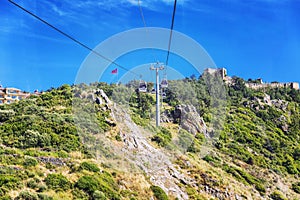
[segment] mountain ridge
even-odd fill
[[[161,128],[155,128],[153,121],[154,115],[154,100],[151,94],[135,92],[138,82],[132,82],[125,85],[108,85],[104,83],[83,84],[71,86],[66,85],[9,105],[0,105],[1,168],[2,172],[0,182],[2,199],[147,199],[151,198],[162,199],[269,199],[299,199],[299,182],[296,181],[300,171],[299,154],[299,103],[300,97],[299,90],[288,88],[268,88],[264,90],[254,90],[247,88],[243,79],[234,76],[235,85],[227,85],[217,76],[209,74],[196,79],[190,78],[170,82],[163,104],[163,110],[167,112],[166,119]],[[200,117],[190,116],[174,118],[174,110],[184,110],[182,105],[194,106]],[[183,126],[185,120],[197,119],[197,125],[201,118],[207,129],[207,133],[200,129],[190,133],[193,122]],[[160,159],[148,157],[149,151],[166,155],[166,159]],[[150,170],[158,163],[162,165],[152,177]],[[192,108],[188,108],[187,114],[191,113]],[[15,185],[16,180],[21,184]]]

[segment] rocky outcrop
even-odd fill
[[[266,93],[263,99],[263,102],[268,105],[270,106],[274,106],[276,108],[281,110],[286,111],[288,104],[288,102],[280,99],[273,99],[271,100],[270,96],[267,94]]]
[[[95,103],[100,105],[104,103],[103,102],[101,98],[100,97],[96,97],[95,102]]]
[[[243,104],[245,107],[249,107],[256,111],[265,110],[268,108],[266,107],[271,107],[279,110],[286,111],[288,106],[288,102],[280,99],[271,99],[269,95],[268,94],[264,94],[263,98],[254,97],[253,100],[244,102]],[[289,128],[288,124],[287,119],[284,115],[281,115],[281,116],[274,120],[274,121],[277,125],[279,127],[285,132],[288,132]]]
[[[0,165],[0,171],[1,169],[5,171],[7,170],[11,170],[16,171],[25,170],[23,168],[16,166],[6,166]]]
[[[275,107],[284,111],[286,111],[288,104],[289,103],[285,101],[280,99],[275,99],[277,100],[271,100],[272,105]]]
[[[181,115],[180,118],[180,124],[182,128],[195,135],[198,133],[204,133],[206,136],[207,132],[207,127],[202,117],[201,118],[195,107],[191,105],[181,105],[181,106],[175,109],[176,111],[176,109],[180,110]]]
[[[65,160],[60,158],[46,157],[36,157],[37,160],[43,163],[48,163],[59,166],[65,166],[66,164]]]
[[[169,195],[175,196],[179,199],[188,199],[188,195],[186,193],[183,188],[180,187],[180,181],[177,177],[183,177],[180,179],[184,179],[184,177],[175,167],[172,163],[169,155],[165,152],[160,149],[157,149],[150,144],[149,137],[151,133],[141,129],[136,124],[132,122],[129,114],[124,110],[114,105],[113,112],[114,119],[118,122],[118,125],[121,131],[120,135],[124,144],[121,150],[123,155],[128,160],[133,163],[137,166],[149,177],[152,184],[160,187]]]
[[[199,114],[196,109],[193,105],[178,105],[180,106],[176,106],[174,110],[170,111],[171,110],[166,110],[162,115],[161,120],[162,118],[162,122],[170,122],[179,123],[182,128],[191,133],[194,135],[198,134],[196,133],[202,133],[206,135],[204,136],[208,136],[208,132],[206,124],[203,119]]]
[[[286,111],[288,104],[288,102],[280,99],[271,99],[269,95],[268,94],[264,94],[264,95],[262,98],[254,97],[253,100],[242,103],[245,105],[243,106],[249,107],[255,110],[261,110],[266,108],[266,106],[274,106],[274,107],[283,111]]]
[[[103,100],[104,98],[104,100],[107,105],[111,105],[112,103],[108,97],[102,89],[100,89],[93,92],[98,96],[100,96]]]
[[[230,199],[234,200],[233,199],[237,200],[241,200],[243,199],[239,196],[241,195],[236,194],[232,194],[226,190],[227,191],[223,191],[217,188],[212,188],[211,186],[207,185],[206,184],[203,188],[204,192],[207,193],[220,200]]]
[[[76,97],[78,97],[82,99],[88,99],[95,102],[96,103],[100,105],[104,104],[104,103],[108,106],[112,104],[112,103],[108,97],[102,89],[98,89],[98,90],[87,91],[83,91],[78,93],[78,92],[73,95]]]

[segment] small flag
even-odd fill
[[[112,74],[117,74],[118,73],[118,69],[117,68],[111,71]]]

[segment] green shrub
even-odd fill
[[[35,166],[39,163],[38,162],[35,158],[28,157],[25,157],[25,159],[23,163],[24,168],[25,167],[30,167]]]
[[[205,160],[207,162],[213,162],[214,160],[214,158],[212,156],[208,155],[207,155],[202,159]]]
[[[39,200],[53,200],[53,197],[48,196],[44,194],[38,194],[38,196]]]
[[[93,194],[92,196],[93,200],[106,200],[107,199],[104,193],[100,191],[96,190]]]
[[[100,170],[98,166],[96,164],[88,162],[82,162],[79,167],[80,170],[85,170],[93,172],[99,172]]]
[[[76,187],[90,194],[92,194],[99,188],[100,184],[99,179],[98,181],[95,177],[91,176],[83,176],[79,178],[75,185],[75,187]]]
[[[0,187],[4,186],[8,189],[14,189],[18,187],[18,183],[20,180],[16,177],[15,177],[12,175],[7,175],[3,174],[1,175],[0,176]]]
[[[114,181],[111,176],[111,175],[106,172],[104,172],[99,175],[93,176],[88,176],[86,175],[79,178],[75,185],[75,187],[84,191],[87,193],[92,196],[97,190],[103,192],[108,199],[111,199],[116,200],[120,199],[118,192],[119,189],[117,184]]]
[[[14,199],[17,200],[38,200],[38,196],[34,193],[30,193],[29,191],[23,191],[19,193],[19,195]]]
[[[57,152],[57,155],[61,158],[68,158],[69,156],[69,155],[66,151],[62,150],[61,150]]]
[[[37,188],[37,184],[38,185],[35,180],[29,180],[27,183],[27,187],[34,189]]]
[[[112,172],[111,176],[112,175],[115,179],[117,175],[117,173],[116,172]]]
[[[48,174],[46,178],[45,177],[45,181],[48,187],[52,189],[58,190],[59,189],[66,190],[70,188],[71,184],[66,177],[65,177],[61,174]]]
[[[116,140],[120,142],[121,140],[122,142],[122,139],[120,135],[118,133],[115,137]]]
[[[258,191],[262,194],[264,194],[266,191],[265,187],[261,184],[259,183],[255,183],[255,187],[257,191]]]
[[[147,119],[143,118],[136,114],[132,114],[131,117],[132,121],[136,124],[140,126],[145,127],[149,124],[149,119]]]
[[[138,196],[138,192],[137,191],[127,190],[121,190],[120,193],[122,197],[126,198],[130,198],[131,200],[131,198],[136,199],[133,197]]]
[[[224,143],[221,141],[217,141],[214,145],[217,149],[222,150],[224,146]]]
[[[35,173],[34,172],[27,169],[25,172],[27,176],[27,177],[31,178],[35,177]],[[37,173],[38,175],[38,172]]]
[[[120,198],[119,194],[118,193],[119,189],[118,185],[114,180],[112,176],[108,172],[104,172],[100,174],[99,178],[100,182],[100,186],[99,191],[102,191],[108,199],[119,200]]]
[[[83,191],[77,188],[74,188],[72,191],[73,198],[76,199],[85,200],[89,200],[89,198],[88,194],[87,194]]]
[[[151,138],[151,142],[152,141],[156,142],[159,146],[164,147],[168,144],[169,140],[168,138],[167,138],[163,135],[159,133],[160,134],[157,134]]]
[[[286,200],[288,199],[284,197],[283,194],[282,194],[278,191],[273,191],[275,192],[271,193],[270,198],[274,200]]]
[[[292,186],[292,188],[295,192],[300,194],[300,182],[296,182],[298,183],[293,183]]]
[[[40,184],[36,187],[38,188],[37,191],[38,192],[43,192],[47,190],[47,186],[42,184]]]
[[[3,195],[5,196],[0,196],[0,200],[12,200],[12,198],[8,195]]]
[[[197,140],[194,140],[192,144],[187,148],[187,152],[195,153],[199,153],[201,150],[201,146]]]
[[[0,187],[0,197],[2,196],[6,196],[4,195],[9,191],[4,187]]]
[[[154,195],[157,200],[168,200],[168,197],[166,193],[158,186],[153,186],[153,184],[150,188],[154,194]]]
[[[293,158],[291,156],[287,155],[286,158],[286,160],[287,161],[283,162],[283,166],[285,166],[287,170],[288,173],[293,174],[297,174],[298,172],[298,171]]]
[[[52,170],[50,169],[54,169],[57,167],[55,165],[50,162],[47,162],[45,166],[46,168]]]
[[[118,191],[119,189],[118,184],[114,181],[113,176],[109,173],[105,171],[104,171],[100,174],[99,179],[101,180],[101,184],[104,185],[106,185],[113,189],[113,190]]]
[[[245,171],[241,169],[225,164],[223,167],[223,171],[224,170],[228,173],[232,174],[236,179],[241,181],[245,184],[248,184],[255,185],[255,188],[262,194],[266,192],[265,189],[265,188],[261,182],[262,181],[258,179],[253,176]]]
[[[159,127],[161,128],[157,129],[157,134],[152,137],[151,140],[157,143],[159,146],[164,147],[171,141],[172,137],[171,132],[167,129],[163,127]]]
[[[200,142],[198,143],[203,143],[205,141],[205,137],[204,134],[200,133],[197,133],[195,136],[195,138]]]

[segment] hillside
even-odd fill
[[[177,199],[300,199],[300,91],[287,88],[265,88],[261,91],[247,88],[243,79],[234,76],[234,84],[226,85],[218,76],[204,75],[198,79],[189,77],[183,80],[170,81],[161,109],[162,123],[160,128],[155,128],[155,94],[137,92],[137,82],[133,81],[125,85],[108,85],[104,83],[83,84],[70,86],[64,85],[9,105],[0,105],[0,199]]]

